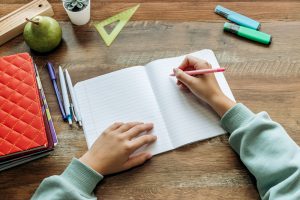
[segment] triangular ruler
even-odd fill
[[[111,44],[118,35],[123,28],[133,15],[140,5],[139,3],[138,5],[131,8],[115,15],[100,22],[96,24],[95,25],[96,28],[107,46],[110,46]],[[117,22],[116,26],[114,28],[110,34],[108,34],[104,27],[110,24],[115,23],[113,22]]]

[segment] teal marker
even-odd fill
[[[263,32],[262,32],[248,28],[234,24],[226,22],[225,22],[224,26],[224,30],[230,32],[231,32],[242,37],[255,41],[260,43],[267,44],[267,45],[271,43],[272,37],[272,36]]]

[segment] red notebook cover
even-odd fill
[[[43,149],[48,146],[47,134],[43,118],[42,109],[39,93],[37,86],[35,73],[32,59],[28,53],[23,53],[14,55],[2,57],[0,59],[0,158],[32,150],[39,148]]]

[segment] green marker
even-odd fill
[[[242,37],[258,42],[265,44],[270,44],[272,39],[272,36],[263,32],[262,32],[248,28],[234,24],[226,22],[225,22],[224,26],[224,30],[230,32],[231,32]]]

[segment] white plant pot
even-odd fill
[[[88,4],[83,10],[75,12],[68,10],[65,6],[63,2],[64,9],[66,10],[66,11],[72,23],[76,25],[83,25],[88,23],[90,19],[90,6],[91,2],[90,0]]]

